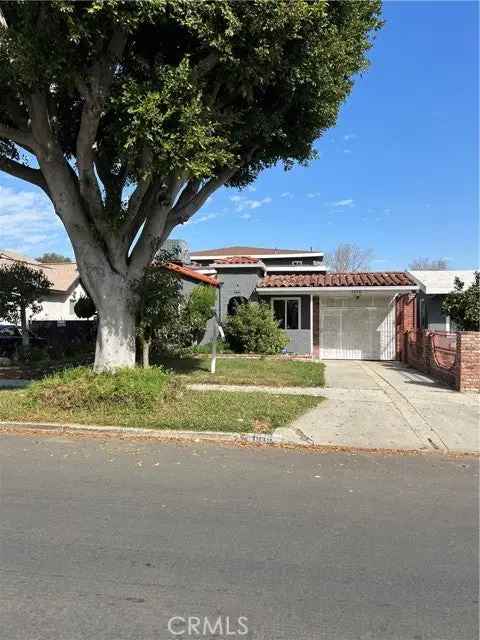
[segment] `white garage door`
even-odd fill
[[[336,298],[320,299],[320,358],[325,359],[382,360],[391,360],[395,358],[395,306],[391,296],[387,297],[379,296],[361,296],[357,299],[353,296],[342,298]]]

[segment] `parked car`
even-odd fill
[[[0,324],[0,356],[10,356],[22,345],[22,332],[20,328],[11,324]],[[37,336],[30,331],[28,331],[30,338],[30,344],[37,347],[46,346],[46,340]]]

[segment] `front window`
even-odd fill
[[[273,314],[278,323],[280,328],[294,330],[299,329],[299,312],[300,310],[299,299],[295,298],[289,299],[273,299]]]

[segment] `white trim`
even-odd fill
[[[273,304],[275,300],[281,300],[286,302],[289,300],[296,300],[298,303],[298,316],[297,325],[298,323],[297,329],[288,329],[287,324],[287,305],[285,305],[285,326],[282,330],[292,331],[301,330],[301,297],[293,296],[280,296],[270,298],[270,304],[273,314]]]
[[[279,266],[270,265],[266,266],[266,272],[292,272],[299,271],[326,272],[328,267],[324,266],[308,265],[293,266],[285,265]]]
[[[210,269],[207,268],[203,269],[195,269],[192,271],[206,275],[214,275],[218,272],[214,269]]]
[[[367,291],[371,293],[378,292],[391,291],[395,292],[400,291],[416,291],[419,287],[415,285],[403,286],[375,286],[344,287],[333,287],[329,286],[321,287],[257,287],[256,289],[257,293],[264,294],[269,294],[284,293],[286,296],[288,293],[305,294],[323,294],[327,295],[333,291],[335,292],[348,291]]]
[[[450,332],[451,330],[451,320],[450,315],[447,315],[445,319],[445,328],[446,332]]]
[[[260,269],[264,272],[266,270],[264,262],[258,262],[256,263],[237,263],[233,264],[225,263],[226,264],[220,263],[215,263],[215,268],[218,272],[219,269],[234,269],[245,268]]]
[[[310,297],[310,353],[313,357],[313,294],[311,294]]]
[[[319,257],[323,257],[325,253],[319,252],[295,253],[281,254],[283,253],[261,254],[254,254],[246,252],[243,254],[223,254],[201,255],[192,253],[189,257],[193,260],[215,260],[234,257],[248,257],[264,259],[285,258],[292,258],[309,257],[314,258]]]

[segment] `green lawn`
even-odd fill
[[[200,356],[160,360],[159,364],[163,365],[188,382],[195,383],[228,384],[282,386],[300,386],[309,387],[324,386],[325,382],[324,375],[324,363],[273,358],[227,358],[218,357],[216,372],[213,376],[210,372],[210,356]]]
[[[43,422],[71,422],[75,423],[203,431],[258,432],[268,432],[277,427],[284,426],[306,411],[316,406],[323,398],[303,396],[278,396],[259,393],[241,393],[214,391],[199,392],[179,389],[174,395],[160,398],[151,406],[139,407],[123,406],[112,403],[93,403],[91,407],[82,406],[71,408],[55,406],[55,402],[47,403],[33,401],[28,390],[0,390],[0,420]]]

